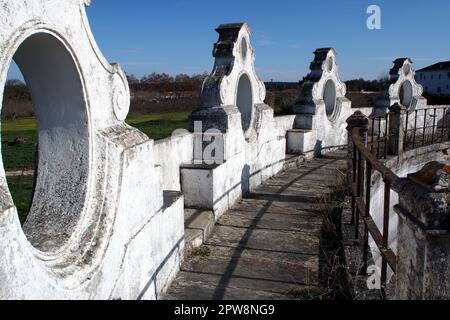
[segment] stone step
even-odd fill
[[[201,247],[208,238],[214,229],[215,221],[214,213],[211,211],[207,211],[200,209],[185,209],[185,236],[186,256],[195,249]]]

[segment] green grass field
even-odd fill
[[[34,155],[36,150],[38,139],[38,135],[36,129],[36,118],[26,118],[15,120],[6,120],[2,121],[1,141],[13,141],[18,137],[22,137],[27,141],[23,144],[14,146],[2,145],[2,152],[4,167],[6,171],[13,171],[27,169],[34,169]],[[130,125],[140,130],[146,134],[152,139],[158,140],[170,136],[174,130],[188,127],[188,120],[189,112],[179,112],[175,113],[167,113],[143,115],[132,115],[127,118],[126,122]],[[10,192],[18,209],[21,222],[25,221],[32,195],[33,177],[31,176],[7,177]]]
[[[27,118],[16,120],[6,120],[2,122],[1,141],[13,141],[17,137],[24,137],[26,142],[22,145],[10,146],[3,144],[2,148],[2,152],[5,170],[9,171],[27,169],[33,169],[34,165],[34,154],[38,140],[36,129],[36,122],[35,118]],[[146,134],[152,139],[158,140],[170,136],[175,129],[182,128],[187,128],[189,112],[178,112],[174,113],[141,115],[132,115],[125,121],[130,125],[140,130]]]
[[[24,223],[28,214],[33,190],[33,184],[34,176],[19,176],[17,177],[8,177],[8,183],[11,194],[18,211],[20,220],[22,224]]]
[[[8,141],[12,142],[17,137],[21,137],[25,138],[26,143],[14,146],[9,146],[5,144],[2,145],[2,152],[4,167],[6,171],[26,169],[33,169],[34,165],[34,154],[36,150],[37,141],[36,122],[34,118],[25,118],[27,119],[9,120],[2,121],[1,141]]]
[[[140,130],[146,134],[152,139],[156,140],[168,137],[177,129],[181,128],[186,129],[188,128],[188,122],[189,112],[176,112],[174,113],[163,113],[159,114],[139,115],[132,115],[127,118],[126,122],[130,125]]]

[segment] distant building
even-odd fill
[[[440,62],[417,71],[416,72],[416,81],[423,86],[425,92],[430,94],[445,95],[450,95],[450,60],[445,62]]]

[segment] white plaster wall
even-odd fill
[[[286,139],[279,136],[280,129],[276,127],[272,109],[265,105],[261,105],[256,108],[255,114],[258,119],[254,122],[257,126],[251,140],[245,139],[242,128],[239,112],[231,112],[227,118],[229,129],[223,136],[225,161],[221,164],[211,165],[183,165],[181,171],[182,189],[186,199],[185,206],[213,210],[217,219],[241,199],[243,195],[252,190],[266,180],[281,171],[283,167],[286,153]],[[285,117],[282,122],[288,127],[293,120]]]
[[[336,118],[332,120],[327,116],[325,104],[320,102],[316,107],[316,113],[313,118],[312,130],[305,134],[304,141],[303,153],[309,157],[313,156],[319,146],[322,152],[326,152],[328,148],[344,147],[347,143],[346,129],[347,125],[346,120],[353,114],[354,110],[351,109],[351,102],[347,99],[343,99],[337,103],[341,104],[340,111]]]
[[[156,164],[161,166],[162,170],[162,186],[163,190],[168,190],[181,191],[180,168],[182,164],[193,162],[193,134],[188,132],[181,132],[165,139],[155,141],[155,158]]]
[[[280,116],[274,117],[274,127],[276,128],[278,137],[280,137],[285,138],[288,131],[294,128],[294,124],[296,116],[294,115],[287,115],[285,116]]]

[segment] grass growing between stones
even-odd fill
[[[328,300],[329,292],[313,288],[300,288],[294,287],[289,290],[286,293],[288,296],[294,298],[292,299],[301,300]]]
[[[349,300],[353,299],[353,289],[347,272],[341,226],[342,213],[345,206],[345,200],[348,195],[348,189],[346,183],[346,176],[345,172],[339,171],[338,179],[330,188],[330,192],[324,195],[317,208],[317,212],[321,215],[323,222],[321,242],[320,263],[320,277],[321,287],[324,292],[320,297],[321,299],[332,300]]]
[[[210,256],[211,252],[209,248],[205,246],[202,246],[198,248],[195,248],[190,252],[190,256],[197,257],[206,257]]]

